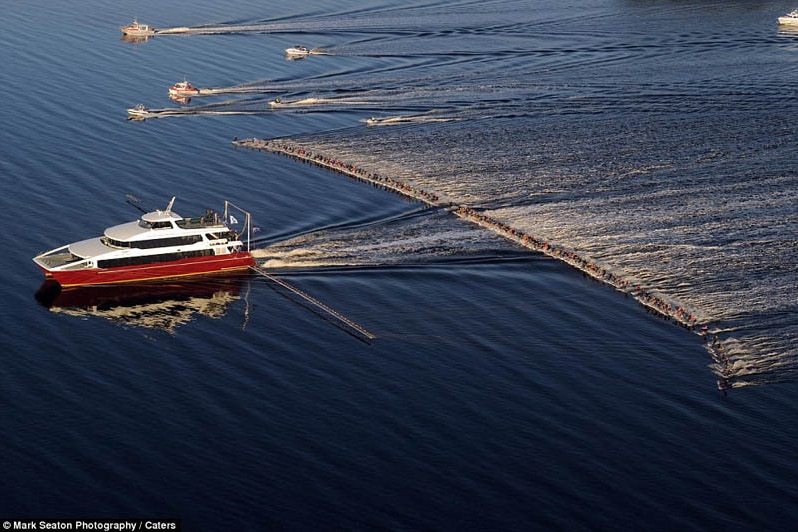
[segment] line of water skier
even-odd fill
[[[700,323],[697,316],[685,307],[675,304],[651,292],[638,283],[634,283],[614,273],[592,260],[515,228],[508,224],[469,207],[456,205],[442,201],[438,195],[424,190],[397,179],[371,172],[356,165],[278,140],[254,139],[233,140],[239,146],[275,152],[341,172],[351,177],[385,187],[433,206],[446,207],[453,207],[452,212],[458,216],[488,228],[528,248],[556,258],[617,289],[631,294],[646,307],[692,330]],[[703,326],[698,332],[705,335],[707,329]]]
[[[351,177],[396,191],[404,195],[434,206],[446,206],[440,200],[438,195],[408,184],[400,180],[371,172],[354,165],[335,158],[316,153],[301,147],[296,147],[292,145],[274,140],[258,139],[249,139],[241,140],[235,139],[234,143],[239,146],[276,152],[324,167],[341,172]]]

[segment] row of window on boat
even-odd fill
[[[119,241],[105,236],[101,238],[102,243],[109,247],[124,248],[132,248],[147,249],[163,247],[185,246],[201,242],[203,239],[202,235],[189,235],[185,236],[172,237],[135,241]],[[236,235],[231,231],[219,233],[209,233],[204,236],[210,241],[221,240],[226,240],[231,241],[236,239]]]
[[[201,250],[185,251],[163,254],[116,258],[97,261],[97,268],[109,268],[125,266],[132,266],[143,265],[162,262],[169,262],[187,258],[193,258],[214,255],[214,249],[205,249]]]

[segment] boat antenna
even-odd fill
[[[175,201],[176,197],[177,196],[173,196],[170,201],[165,210],[165,212],[171,212],[171,209]]]

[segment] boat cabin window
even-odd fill
[[[201,250],[178,252],[154,255],[150,255],[101,260],[97,264],[98,268],[109,268],[125,266],[133,266],[159,263],[175,261],[188,258],[194,258],[214,255],[214,251],[210,249]]]
[[[149,222],[141,218],[138,225],[143,228],[149,229],[153,229],[172,228],[172,223],[169,221]]]
[[[104,237],[101,238],[102,243],[110,247],[123,248],[130,248],[149,249],[163,247],[188,246],[202,241],[202,236],[198,235],[187,235],[187,236],[153,239],[134,241],[121,241]]]
[[[223,231],[225,232],[213,233],[208,233],[205,235],[208,240],[221,240],[219,239],[235,240],[236,236],[233,232],[229,231]]]

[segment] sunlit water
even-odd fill
[[[279,5],[197,2],[189,10],[154,2],[127,4],[94,1],[5,5],[0,27],[4,55],[0,174],[8,243],[2,262],[8,289],[3,304],[2,424],[5,428],[0,516],[178,516],[189,529],[661,529],[778,529],[794,522],[796,410],[791,397],[796,367],[796,206],[794,84],[798,69],[798,34],[778,30],[775,18],[795,7],[787,3],[711,2],[333,2],[325,0]],[[228,198],[252,211],[256,224],[255,255],[263,266],[377,334],[371,343],[315,307],[256,274],[225,279],[33,297],[43,278],[29,259],[40,251],[96,234],[138,215],[124,200],[128,191],[161,208],[176,194],[175,211],[191,216]],[[711,357],[702,338],[647,311],[633,299],[448,212],[280,155],[232,148],[233,137],[276,137],[413,184],[569,250],[694,312],[723,346],[723,359]],[[159,28],[189,28],[138,42],[121,41],[118,28],[134,16]],[[189,103],[171,102],[166,88],[184,78],[207,90]],[[139,102],[156,111],[147,121],[126,121],[126,110]],[[282,51],[295,43],[314,48],[314,55],[290,62]],[[718,377],[734,387],[726,396],[714,388]]]

